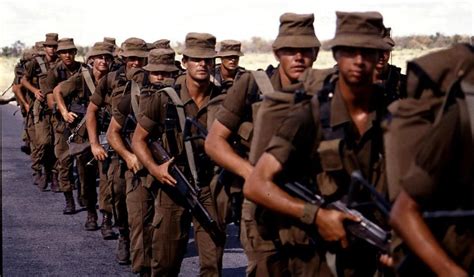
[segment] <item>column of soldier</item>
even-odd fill
[[[375,274],[417,276],[466,276],[473,273],[473,143],[472,97],[474,54],[471,45],[457,45],[410,62],[405,77],[400,69],[388,63],[394,44],[379,12],[337,12],[336,34],[328,43],[337,65],[324,70],[311,69],[321,45],[315,34],[312,14],[283,14],[280,18],[279,32],[272,46],[278,66],[256,71],[246,70],[238,66],[241,53],[239,41],[223,40],[219,52],[215,51],[216,37],[207,33],[187,33],[180,64],[166,39],[149,44],[139,38],[129,38],[118,48],[111,37],[95,43],[83,64],[75,60],[76,48],[72,38],[58,39],[57,33],[46,34],[46,41],[36,43],[34,53],[25,53],[24,62],[20,64],[14,89],[25,116],[25,150],[31,150],[34,185],[44,192],[49,182],[52,191],[64,193],[66,205],[62,213],[73,214],[76,210],[72,189],[77,188],[77,203],[87,209],[86,231],[98,230],[97,199],[102,217],[100,229],[104,239],[118,239],[116,258],[120,264],[131,264],[132,272],[145,276],[178,276],[186,249],[191,222],[199,255],[200,276],[221,276],[226,225],[232,222],[240,226],[240,239],[248,260],[247,275],[252,276],[371,276]],[[96,190],[97,174],[99,186],[98,197]],[[214,65],[217,56],[222,63]]]

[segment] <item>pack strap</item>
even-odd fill
[[[134,116],[138,116],[139,108],[138,100],[140,95],[140,90],[139,86],[136,82],[132,80],[131,83],[131,104],[133,112],[136,115]]]
[[[181,99],[173,88],[167,87],[160,90],[167,94],[175,105],[177,112],[180,126],[182,133],[185,129],[186,118],[184,109],[184,105]],[[191,173],[194,180],[195,185],[198,185],[197,171],[195,162],[193,154],[193,150],[192,145],[190,140],[184,142],[186,155]]]
[[[44,59],[40,56],[36,56],[35,59],[38,63],[40,67],[41,71],[43,74],[47,74],[47,70],[48,71],[46,67]]]
[[[81,72],[83,76],[85,82],[88,88],[91,93],[91,95],[94,94],[95,90],[95,86],[90,73],[89,69],[86,67],[81,67]]]
[[[471,138],[474,142],[474,84],[470,83],[466,81],[462,81],[460,84],[461,88],[464,93],[465,98],[465,102],[470,123]]]
[[[252,74],[257,84],[257,85],[264,96],[265,96],[274,92],[274,89],[266,72],[262,71],[251,71]]]

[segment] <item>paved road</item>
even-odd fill
[[[62,193],[40,192],[32,183],[29,157],[19,151],[21,143],[20,136],[22,126],[20,113],[13,116],[16,106],[10,105],[0,106],[1,114],[1,137],[2,151],[1,156],[2,198],[2,248],[3,276],[134,276],[128,266],[121,266],[116,263],[114,258],[117,241],[106,241],[102,239],[99,231],[89,233],[82,228],[86,217],[86,211],[82,210],[75,214],[66,216],[62,214],[64,199]],[[246,259],[240,246],[237,234],[237,228],[231,225],[228,231],[228,238],[224,258],[223,276],[245,276]],[[193,240],[189,241],[187,254],[181,269],[181,276],[196,276],[199,271],[198,259]]]

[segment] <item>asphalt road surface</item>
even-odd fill
[[[13,105],[1,105],[1,169],[2,185],[1,189],[2,197],[2,266],[3,276],[134,276],[129,266],[121,266],[115,260],[116,240],[108,241],[103,240],[99,231],[87,232],[83,227],[86,217],[86,210],[81,210],[73,215],[63,215],[64,197],[61,193],[41,192],[32,183],[30,164],[30,158],[19,150],[22,143],[20,136],[22,129],[22,119],[19,111],[14,117],[13,113],[19,108]],[[228,228],[228,235],[224,258],[223,276],[245,276],[246,258],[240,245],[237,234],[239,230],[232,224]],[[181,276],[197,276],[199,271],[199,262],[193,239],[188,243],[188,250],[181,269]]]

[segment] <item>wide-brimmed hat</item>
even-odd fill
[[[46,38],[44,42],[43,41],[43,45],[56,46],[58,45],[58,34],[56,33],[47,33],[45,36]]]
[[[389,46],[383,39],[385,31],[385,28],[383,24],[383,16],[378,12],[341,12],[337,11],[336,14],[337,17],[335,37],[327,42],[326,46],[330,48],[341,46],[367,48],[390,50]]]
[[[77,50],[76,45],[75,47],[74,40],[71,38],[62,38],[58,41],[58,45],[57,52],[68,50]]]
[[[391,29],[392,28],[389,27],[385,28],[385,30],[383,40],[389,45],[390,49],[394,49],[393,48],[395,45],[395,43],[391,36]]]
[[[321,44],[317,37],[315,33],[313,24],[314,22],[314,14],[303,14],[285,13],[280,16],[280,23],[279,32],[276,39],[272,45],[273,50],[277,50],[283,48],[311,48],[320,47]]]
[[[219,57],[237,56],[241,56],[245,55],[241,52],[241,42],[234,40],[224,40],[222,41],[221,42],[220,49],[216,56]]]
[[[111,44],[115,47],[116,45],[116,39],[112,37],[104,37],[103,42]]]
[[[108,55],[113,56],[114,47],[112,44],[105,42],[96,42],[86,55],[87,59],[95,56],[104,55]]]
[[[216,54],[215,48],[216,40],[215,36],[207,33],[199,33],[191,32],[186,35],[185,43],[185,47],[182,53],[185,56],[196,58],[215,58]]]
[[[35,44],[33,48],[33,49],[35,53],[35,54],[40,55],[45,55],[44,46],[44,41],[37,41],[39,42],[35,42]]]
[[[155,49],[171,49],[170,44],[170,40],[166,39],[160,39],[152,43]]]
[[[172,72],[179,71],[178,67],[176,67],[175,62],[175,52],[171,49],[166,49],[160,48],[162,49],[154,49],[149,52],[148,57],[148,63],[143,68],[144,70],[152,72],[155,71],[159,71]]]
[[[122,50],[120,54],[121,56],[126,57],[132,57],[130,56],[145,58],[147,57],[148,51],[147,45],[145,41],[139,38],[137,38],[131,37],[133,38],[129,38],[123,42],[121,46]]]

